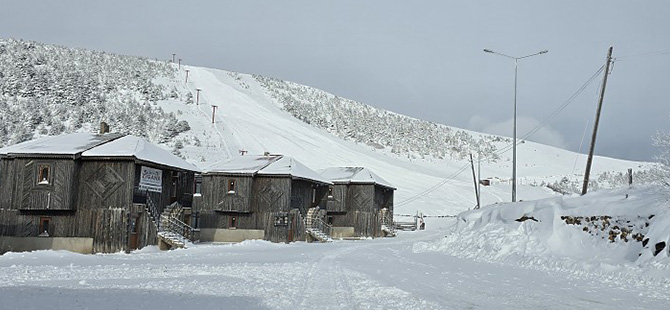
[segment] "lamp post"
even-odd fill
[[[549,50],[545,50],[535,53],[520,57],[515,57],[504,54],[487,49],[484,49],[484,52],[494,54],[515,60],[514,90],[514,101],[513,124],[513,164],[512,177],[513,181],[512,186],[512,202],[516,202],[516,147],[517,141],[516,137],[517,127],[517,87],[518,65],[518,60],[538,55],[547,53]]]

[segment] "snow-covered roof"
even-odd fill
[[[132,157],[147,162],[194,171],[199,171],[199,169],[193,165],[163,149],[141,138],[129,135],[109,142],[90,149],[82,153],[82,157]]]
[[[324,178],[322,176],[291,157],[280,155],[268,155],[260,156],[247,155],[240,156],[230,160],[213,164],[206,168],[204,172],[209,173],[240,174],[242,175],[289,176],[295,179],[301,179],[313,181],[326,184],[331,184],[331,182]]]
[[[322,176],[334,183],[361,184],[374,184],[390,188],[395,190],[396,188],[386,181],[365,167],[331,167],[319,171]]]
[[[76,158],[79,156],[84,157],[130,157],[152,163],[194,171],[200,171],[197,167],[185,161],[139,137],[114,133],[103,134],[83,133],[72,133],[63,135],[46,137],[21,143],[0,149],[0,155],[9,156],[52,156]]]
[[[259,175],[289,175],[295,178],[310,180],[326,184],[333,184],[331,182],[316,172],[291,157],[283,156],[281,158],[273,162],[269,165],[265,167],[258,172]]]
[[[279,155],[257,156],[240,156],[233,159],[217,162],[208,166],[204,170],[205,173],[221,173],[232,174],[253,175],[273,162],[281,158]]]
[[[63,135],[44,137],[6,147],[0,149],[0,155],[14,156],[23,155],[39,155],[72,156],[76,156],[80,153],[99,145],[118,138],[122,136],[121,134],[103,134],[103,135],[88,133],[75,133]]]

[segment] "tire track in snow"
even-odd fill
[[[303,292],[301,300],[296,300],[299,309],[317,308],[326,309],[360,309],[348,279],[345,275],[351,271],[342,268],[342,266],[336,259],[342,255],[358,250],[361,246],[346,247],[342,248],[339,244],[335,243],[322,246],[327,247],[335,246],[339,248],[332,250],[326,250],[318,257],[312,260],[309,270],[306,274],[302,286],[299,291]]]

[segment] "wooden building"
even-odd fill
[[[141,138],[117,134],[104,134],[76,133],[38,139],[0,149],[0,252],[45,249],[64,249],[86,253],[127,251],[149,245],[157,244],[158,228],[158,218],[168,205],[179,206],[181,220],[191,204],[194,175],[197,168],[181,159]]]
[[[238,157],[230,161],[215,164],[205,169],[202,176],[201,192],[194,197],[194,209],[198,209],[200,221],[200,237],[202,241],[237,242],[249,239],[262,239],[274,242],[290,242],[310,239],[309,232],[325,219],[325,210],[319,212],[319,205],[323,200],[331,183],[312,170],[292,158],[280,155],[257,156],[247,155]]]
[[[364,167],[332,167],[319,171],[322,176],[334,184],[329,188],[326,198],[327,222],[332,225],[333,237],[381,237],[393,234],[392,230],[393,224],[393,197],[395,188],[376,174]]]

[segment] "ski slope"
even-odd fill
[[[199,104],[185,104],[181,100],[161,101],[162,108],[189,122],[191,131],[180,136],[187,141],[196,137],[200,142],[200,147],[188,142],[180,152],[189,160],[202,168],[214,162],[239,156],[242,150],[250,154],[262,154],[266,152],[291,156],[314,170],[335,166],[363,166],[370,169],[399,189],[395,193],[395,214],[413,214],[420,212],[432,215],[454,215],[476,205],[471,172],[468,161],[430,158],[400,157],[384,150],[342,139],[324,130],[312,126],[294,117],[281,109],[281,105],[267,95],[263,87],[250,75],[200,67],[182,66],[180,74],[168,84],[184,93],[191,92],[196,98],[196,90],[200,89]],[[551,196],[556,194],[545,187],[529,186],[544,181],[553,182],[567,176],[578,179],[585,165],[585,156],[541,144],[526,141],[518,146],[518,182],[517,197],[521,200],[532,200]],[[482,190],[482,204],[511,201],[511,151],[500,154],[502,159],[495,163],[482,163],[481,172],[483,178],[493,178],[500,181]],[[625,172],[628,168],[647,169],[651,164],[597,157],[594,163],[593,175],[606,171]],[[509,148],[505,143],[499,143],[498,150]],[[188,83],[181,79],[189,69]],[[213,105],[218,107],[212,124]],[[466,131],[473,136],[481,134]]]

